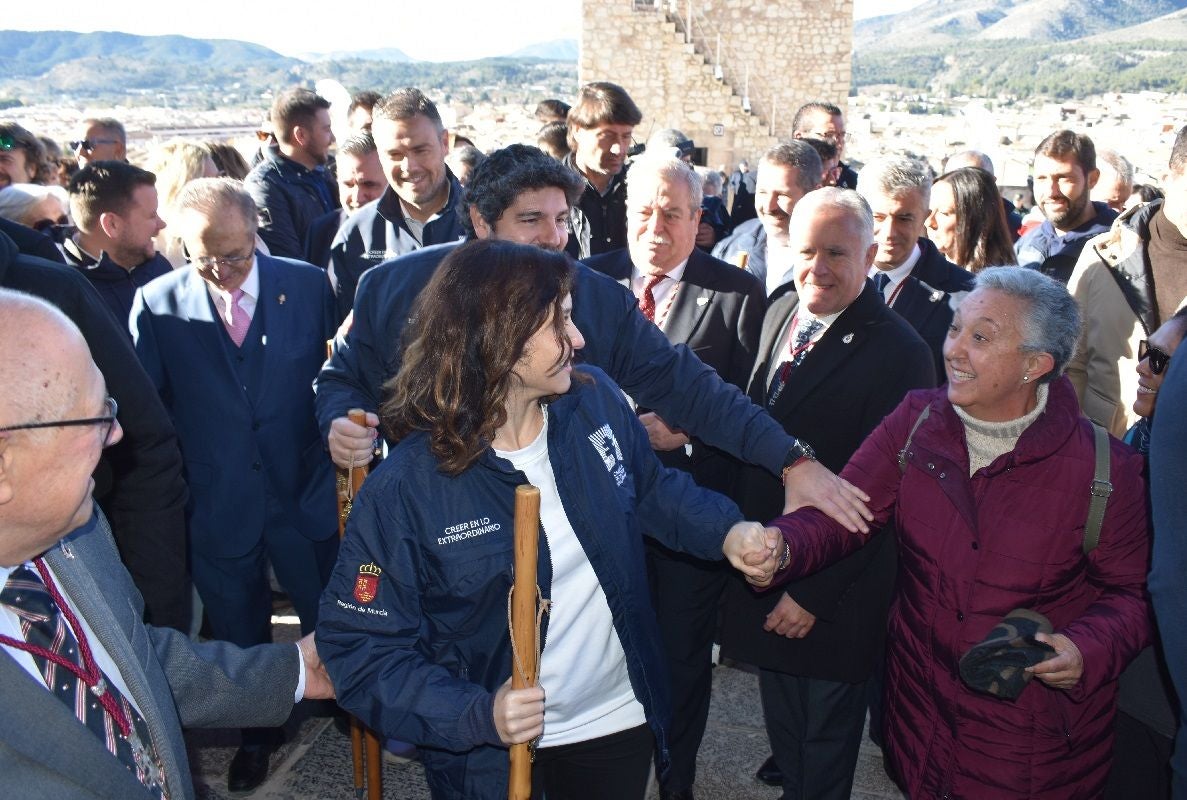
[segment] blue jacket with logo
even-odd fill
[[[371,475],[356,500],[334,573],[322,598],[317,634],[319,651],[338,693],[338,703],[383,735],[419,744],[434,798],[506,798],[508,756],[493,724],[494,693],[512,673],[506,604],[513,577],[513,526],[515,486],[526,483],[526,477],[488,449],[474,465],[453,479],[439,472],[424,432],[408,436]],[[578,384],[549,405],[548,448],[563,507],[605,592],[616,631],[625,652],[630,682],[654,733],[662,764],[667,761],[666,726],[670,715],[667,680],[645,574],[642,529],[670,547],[704,559],[721,559],[725,533],[742,515],[732,501],[696,486],[687,473],[662,467],[651,448],[646,433],[612,381],[596,368],[578,367],[593,381]],[[537,581],[544,598],[551,598],[551,565],[546,536],[540,535]]]
[[[334,179],[325,168],[309,169],[282,154],[275,144],[263,151],[263,158],[244,179],[244,188],[249,192],[259,208],[261,220],[258,233],[273,256],[300,259],[305,257],[305,239],[314,221],[321,216],[341,206]]]

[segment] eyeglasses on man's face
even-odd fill
[[[1163,351],[1149,344],[1147,340],[1140,340],[1138,350],[1138,361],[1148,360],[1150,370],[1155,375],[1161,375],[1165,370],[1170,360],[1171,356]]]
[[[191,261],[197,263],[206,268],[221,267],[230,268],[234,268],[244,264],[254,257],[254,252],[246,255],[218,257],[214,256],[205,256],[191,257]]]
[[[106,415],[96,417],[27,423],[3,427],[0,427],[0,433],[24,430],[79,426],[99,425],[102,436],[102,443],[104,447],[110,443],[111,437],[116,421],[118,413],[118,403],[113,397],[108,396],[105,401]]]
[[[86,139],[70,141],[69,145],[73,151],[92,152],[100,145],[113,144],[118,144],[121,140],[113,139]]]

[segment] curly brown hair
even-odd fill
[[[446,475],[458,475],[475,462],[507,419],[505,403],[516,378],[513,373],[531,336],[545,324],[550,324],[564,353],[570,352],[561,303],[571,291],[575,273],[573,262],[566,254],[500,240],[475,240],[462,245],[445,257],[416,303],[400,372],[383,387],[388,398],[381,407],[381,419],[391,439],[398,441],[413,431],[422,430],[429,433],[430,448]]]

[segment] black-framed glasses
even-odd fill
[[[1159,349],[1150,345],[1147,340],[1140,340],[1138,348],[1138,362],[1148,359],[1151,372],[1155,375],[1161,375],[1165,370],[1171,357],[1170,355]]]
[[[75,151],[81,150],[85,152],[92,152],[96,146],[106,144],[117,144],[121,140],[113,139],[85,139],[83,140],[74,140],[69,142],[70,148]]]
[[[105,403],[107,414],[97,417],[61,420],[55,421],[27,423],[3,427],[0,427],[0,433],[13,431],[62,427],[97,425],[101,426],[103,446],[108,446],[118,413],[118,404],[114,397],[107,396]]]

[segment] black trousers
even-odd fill
[[[666,791],[674,792],[692,788],[695,782],[697,754],[705,731],[709,709],[712,680],[711,654],[717,628],[720,598],[729,574],[724,564],[693,558],[647,541],[647,554],[652,597],[670,678],[672,718],[668,739],[670,770],[660,786]]]
[[[784,777],[782,800],[846,800],[850,797],[866,712],[866,682],[853,684],[808,678],[762,669],[758,676],[764,716],[774,758]]]
[[[1128,714],[1118,711],[1115,719],[1113,762],[1105,792],[1105,800],[1168,800],[1172,796],[1170,758],[1173,750],[1174,740],[1166,737]]]
[[[537,749],[532,769],[532,795],[550,800],[643,800],[646,792],[654,743],[654,737],[649,726],[644,724],[634,728],[583,742]]]

